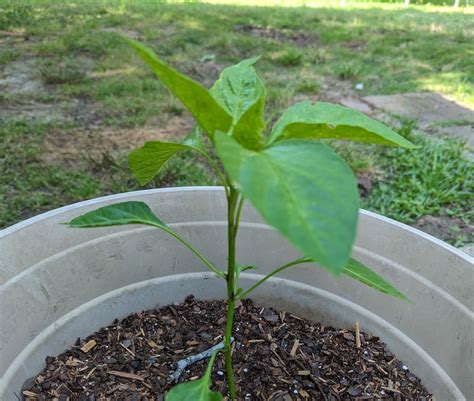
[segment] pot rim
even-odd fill
[[[208,191],[224,192],[223,186],[185,186],[183,187],[171,187],[150,189],[127,192],[104,196],[74,203],[45,212],[22,221],[0,230],[0,240],[22,229],[64,212],[67,212],[81,207],[99,204],[105,201],[121,200],[125,200],[129,198],[134,198],[141,195],[179,192]],[[474,265],[474,257],[437,238],[418,229],[380,214],[360,208],[359,210],[360,214],[364,215],[374,220],[378,220],[409,232],[437,245],[441,247],[446,251],[455,255]]]

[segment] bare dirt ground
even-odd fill
[[[49,133],[45,138],[45,150],[44,159],[50,162],[57,162],[70,165],[76,163],[78,154],[86,154],[91,157],[96,157],[103,154],[127,151],[134,149],[140,146],[145,142],[154,140],[167,141],[176,141],[182,139],[184,135],[191,130],[193,126],[193,122],[191,118],[177,117],[170,120],[166,126],[158,128],[148,127],[139,127],[127,129],[110,128],[110,127],[99,129],[73,129],[69,131],[64,131],[60,130]]]

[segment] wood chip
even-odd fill
[[[85,380],[88,380],[89,378],[94,372],[97,368],[98,367],[93,367],[95,368],[91,369],[89,373],[85,376]]]
[[[95,340],[91,340],[89,341],[81,347],[81,350],[86,353],[87,353],[95,347],[96,345],[97,344]]]
[[[382,386],[381,388],[386,391],[397,393],[402,393],[398,390],[393,388],[387,387]]]
[[[110,375],[114,375],[115,376],[132,380],[144,381],[144,377],[134,374],[118,371],[113,370],[109,370],[107,373]]]
[[[273,367],[275,368],[271,368],[270,371],[273,377],[274,376],[279,376],[283,375],[283,373],[282,369],[278,367]]]
[[[308,370],[300,370],[296,373],[300,376],[307,376],[311,374],[312,373]]]
[[[22,391],[22,394],[28,397],[38,398],[38,394],[34,393],[35,392],[24,390],[26,391]]]
[[[120,342],[120,346],[123,348],[134,357],[137,355],[127,347],[121,343]]]
[[[80,360],[75,358],[71,359],[68,359],[65,363],[66,366],[71,367],[76,367],[84,364],[85,363]]]
[[[294,343],[290,352],[290,355],[293,357],[295,357],[297,351],[300,344],[299,340],[297,338]]]
[[[310,396],[304,389],[300,389],[299,392],[300,395],[305,398],[309,398]]]
[[[360,328],[359,321],[356,321],[355,326],[355,340],[356,348],[360,348],[361,347],[360,334]]]

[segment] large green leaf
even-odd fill
[[[263,119],[266,92],[263,83],[254,70],[253,65],[259,58],[251,58],[253,59],[244,60],[238,64],[227,68],[223,70],[219,78],[209,92],[214,98],[232,117],[232,134],[238,142],[250,149],[258,149],[263,145],[262,132],[265,127],[265,123]]]
[[[223,397],[220,393],[212,391],[209,388],[211,384],[211,377],[212,367],[216,354],[215,352],[211,358],[204,376],[201,379],[189,382],[179,384],[171,389],[166,396],[166,401],[222,401]]]
[[[136,41],[128,39],[129,44],[133,47],[139,56],[151,67],[154,72],[175,96],[182,102],[208,134],[212,137],[216,130],[227,132],[230,128],[232,124],[232,117],[215,101],[206,88],[193,80],[181,74],[164,63],[159,59],[153,51]]]
[[[344,266],[343,273],[344,274],[356,280],[385,294],[393,296],[404,300],[409,301],[404,295],[379,275],[361,263],[356,260],[351,258],[348,263]]]
[[[280,141],[262,151],[257,152],[246,149],[229,136],[219,132],[214,136],[217,152],[226,171],[242,192],[251,202],[269,224],[276,228],[307,256],[319,261],[323,265],[335,273],[340,272],[348,260],[355,236],[359,204],[356,180],[349,166],[327,146],[319,142],[304,140],[292,140]]]
[[[131,152],[128,157],[129,166],[133,174],[142,186],[151,181],[158,173],[165,163],[174,155],[178,152],[192,149],[194,148],[183,144],[156,141],[148,141],[141,147]]]
[[[168,230],[168,226],[155,216],[151,210],[145,203],[137,201],[130,201],[126,202],[105,206],[73,219],[67,225],[74,228],[83,228],[100,227],[120,225],[131,224],[144,224]]]
[[[296,104],[286,110],[274,126],[270,138],[270,142],[291,138],[301,138],[314,139],[331,138],[348,140],[413,148],[417,147],[407,140],[383,124],[357,111],[339,105],[322,102],[312,104],[307,100]]]

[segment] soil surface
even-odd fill
[[[237,308],[234,330],[234,366],[240,401],[265,400],[281,401],[302,400],[434,400],[416,377],[386,347],[378,338],[362,331],[360,335],[360,349],[356,344],[355,332],[323,326],[290,314],[256,306],[249,300],[244,300]],[[185,357],[199,353],[222,341],[225,324],[226,303],[222,301],[198,301],[190,294],[183,304],[167,306],[132,315],[101,330],[85,339],[78,339],[74,347],[57,357],[47,357],[45,369],[37,376],[28,380],[22,390],[26,400],[58,400],[65,401],[124,400],[153,401],[163,400],[167,391],[172,385],[167,378],[175,370],[177,362]],[[223,357],[219,355],[213,368],[213,389],[226,393]],[[200,361],[189,367],[179,381],[201,378],[208,361]]]

